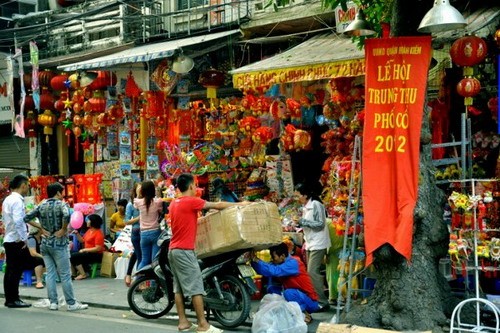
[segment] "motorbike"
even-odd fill
[[[251,267],[245,264],[244,254],[250,250],[246,249],[233,251],[199,260],[206,296],[203,297],[207,318],[212,312],[216,321],[228,328],[234,328],[245,322],[249,315],[251,304],[251,294],[256,293],[257,289],[251,277],[254,273]],[[166,315],[174,306],[173,278],[168,259],[168,252],[171,236],[166,228],[161,234],[158,240],[160,249],[153,263],[144,267],[136,272],[134,281],[129,288],[127,296],[128,303],[135,314],[148,319],[154,319]],[[185,302],[186,309],[194,310],[191,299],[186,297]]]

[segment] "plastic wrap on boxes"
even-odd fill
[[[234,250],[250,248],[261,249],[280,243],[282,240],[282,231],[280,215],[276,204],[267,202],[260,202],[245,206],[233,207],[225,209],[219,212],[210,214],[198,220],[198,225],[196,241],[196,251],[199,258],[203,258]]]

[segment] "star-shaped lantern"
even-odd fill
[[[87,141],[87,139],[89,135],[89,133],[85,130],[81,135],[80,137],[82,141]]]
[[[61,122],[65,129],[70,129],[72,127],[73,123],[71,119],[66,119]]]
[[[67,98],[67,99],[63,101],[64,105],[64,108],[67,109],[72,107],[73,103],[72,101]]]
[[[87,139],[81,143],[81,144],[83,148],[83,149],[87,150],[90,149],[91,143],[89,142],[91,141]],[[82,132],[82,138],[85,132],[86,133],[85,131],[83,134]]]

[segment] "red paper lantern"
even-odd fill
[[[472,97],[476,95],[480,92],[481,86],[480,82],[476,79],[471,77],[467,77],[463,79],[457,84],[457,90],[458,94],[464,97],[464,105],[468,106],[473,104],[472,103]]]
[[[157,117],[163,114],[165,107],[165,93],[162,91],[145,91],[145,95],[147,103],[145,103],[144,108],[144,116],[149,119],[150,118]]]
[[[52,79],[55,75],[56,74],[49,70],[44,70],[46,71],[41,71],[39,74],[39,83],[42,88],[46,88],[50,87],[50,83]]]
[[[487,54],[487,47],[486,42],[482,39],[476,36],[466,36],[461,38],[460,38],[453,43],[450,50],[450,55],[453,62],[459,66],[473,66],[481,62],[486,58]]]
[[[108,71],[96,71],[97,75],[97,76],[88,87],[93,90],[105,90],[107,86],[112,86],[116,85],[117,81],[117,77],[115,73]]]
[[[463,79],[457,84],[457,91],[460,96],[467,97],[472,97],[476,95],[480,92],[481,86],[480,81],[474,78],[470,77],[467,77]]]
[[[54,106],[55,100],[52,94],[46,89],[44,89],[40,97],[40,108],[43,110],[53,110]]]
[[[33,99],[32,95],[26,95],[25,98],[25,110],[34,110],[35,108],[34,100]]]
[[[64,111],[65,109],[65,104],[63,99],[58,99],[54,104],[54,109],[60,112]]]
[[[86,203],[95,204],[100,203],[102,200],[100,193],[99,187],[102,181],[102,174],[98,174],[86,175],[80,174],[82,175],[74,175],[73,177],[76,182],[76,193],[77,201]]]
[[[28,137],[36,137],[36,132],[35,132],[37,121],[36,122],[36,117],[34,111],[30,110],[26,115],[25,117],[24,126],[25,131],[29,132],[28,133]]]
[[[50,81],[50,85],[52,89],[58,91],[62,91],[68,89],[65,84],[65,83],[68,79],[68,75],[64,74],[60,74],[53,77]]]
[[[30,73],[26,73],[24,74],[23,75],[23,80],[24,86],[26,90],[31,90],[32,86],[32,74]]]
[[[225,74],[222,72],[211,68],[200,74],[199,82],[203,87],[207,88],[207,98],[216,98],[216,89],[224,84],[225,78]]]
[[[101,91],[95,91],[93,95],[93,97],[88,100],[92,108],[92,112],[95,113],[101,113],[105,112],[106,108],[106,99],[103,95]],[[86,104],[84,102],[84,111],[87,112],[86,108]]]

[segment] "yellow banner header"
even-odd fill
[[[365,59],[349,59],[351,60],[339,61],[331,63],[302,66],[277,69],[273,69],[233,74],[233,84],[235,88],[242,89],[247,89],[276,84],[327,79],[339,77],[353,77],[365,74]]]

